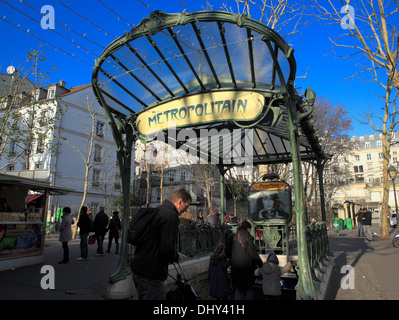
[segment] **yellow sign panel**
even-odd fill
[[[279,181],[275,181],[277,182],[272,182],[258,183],[254,184],[251,186],[254,190],[258,191],[267,190],[281,190],[287,187],[287,183]]]
[[[204,123],[219,121],[250,121],[256,119],[262,111],[265,103],[265,98],[261,93],[242,91],[229,91],[225,92],[215,92],[202,94],[198,94],[169,102],[153,108],[140,114],[137,118],[136,122],[136,126],[139,132],[144,135],[153,133],[160,130],[165,130],[171,126],[181,127]]]

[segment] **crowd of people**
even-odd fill
[[[111,218],[109,218],[102,207],[93,220],[89,214],[87,206],[82,206],[80,210],[77,226],[79,228],[80,246],[80,256],[75,260],[85,260],[88,256],[88,247],[89,243],[97,242],[97,255],[104,255],[104,250],[103,245],[106,234],[109,232],[108,251],[109,254],[114,241],[115,243],[115,254],[118,254],[119,248],[119,237],[122,227],[118,211],[113,211]],[[72,240],[72,226],[74,223],[71,213],[70,207],[64,207],[62,210],[62,219],[59,228],[59,240],[62,244],[63,252],[63,258],[58,264],[65,264],[69,262],[69,253],[68,242]]]
[[[245,300],[254,299],[253,287],[255,280],[255,270],[258,269],[263,279],[263,291],[265,299],[279,299],[281,295],[280,275],[288,271],[292,265],[291,261],[281,268],[277,257],[273,252],[269,255],[266,262],[262,262],[250,231],[252,225],[242,217],[238,218],[231,214],[226,214],[225,224],[238,224],[237,232],[230,234],[226,244],[219,243],[211,255],[208,269],[209,291],[210,296],[217,299],[226,299],[232,295],[234,299]],[[201,212],[195,220],[190,210],[191,197],[189,192],[184,189],[180,189],[173,193],[171,198],[158,207],[158,211],[148,229],[150,241],[137,245],[131,263],[134,282],[137,290],[139,300],[162,300],[166,299],[165,281],[168,275],[168,264],[188,258],[182,253],[176,251],[179,224],[206,223],[213,227],[221,227],[220,218],[213,209],[206,218]],[[80,231],[80,243],[81,255],[77,260],[87,259],[88,251],[89,235],[94,232],[97,243],[97,255],[103,255],[104,250],[103,245],[105,234],[109,232],[108,252],[110,252],[113,240],[115,244],[115,254],[119,249],[119,237],[121,229],[121,220],[117,211],[114,211],[110,220],[102,207],[93,220],[88,213],[87,207],[81,207],[77,225]],[[69,259],[68,242],[72,240],[72,234],[71,227],[73,223],[70,207],[64,207],[63,212],[59,239],[62,243],[63,259],[58,263],[68,263]]]

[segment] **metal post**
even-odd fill
[[[220,202],[221,220],[221,225],[225,224],[224,223],[225,205],[225,201],[224,203],[225,198],[224,191],[224,176],[225,170],[222,169],[224,168],[220,166],[219,168],[220,176]]]
[[[326,218],[325,196],[324,191],[324,186],[323,179],[324,179],[323,175],[325,162],[323,162],[319,159],[317,159],[317,169],[319,177],[319,184],[320,196],[320,200],[322,216],[322,221],[327,221]]]
[[[297,231],[298,261],[299,276],[296,288],[297,293],[304,299],[308,300],[317,299],[317,295],[313,283],[309,259],[309,255],[307,243],[305,217],[304,210],[305,202],[303,181],[298,143],[298,127],[299,123],[297,110],[295,105],[289,97],[287,97],[286,102],[288,114],[288,128],[290,139],[292,161],[294,181],[295,203],[295,207]]]

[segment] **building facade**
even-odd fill
[[[0,161],[1,171],[10,174],[49,181],[51,185],[74,190],[67,195],[51,196],[49,200],[49,217],[53,216],[59,207],[70,206],[73,214],[78,212],[82,202],[85,187],[87,183],[87,193],[85,205],[89,207],[94,215],[102,205],[109,211],[113,200],[121,193],[120,175],[112,133],[107,124],[107,119],[102,109],[95,99],[90,84],[71,88],[66,88],[64,80],[43,88],[35,88],[28,92],[23,93],[31,99],[31,104],[23,106],[27,110],[36,110],[28,115],[34,118],[32,122],[35,127],[35,137],[28,147],[11,139],[7,143],[8,150],[2,154]],[[53,121],[44,124],[40,122],[44,114]],[[38,135],[37,126],[43,126],[42,133]]]
[[[338,160],[342,169],[345,173],[345,185],[338,190],[329,200],[336,205],[343,205],[346,203],[357,203],[362,204],[375,212],[377,217],[382,200],[383,190],[383,171],[382,134],[369,135],[352,137],[353,148],[349,155],[341,156]],[[399,132],[394,132],[392,138],[392,143],[390,155],[390,163],[397,171],[399,168]],[[393,183],[392,179],[389,179],[390,188],[388,205],[394,210],[395,208],[395,199]],[[397,200],[399,200],[398,188],[395,188]],[[395,180],[395,187],[399,180],[399,175]]]

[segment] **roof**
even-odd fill
[[[37,180],[31,179],[5,174],[0,173],[0,185],[17,185],[22,186],[34,191],[43,192],[43,193],[47,191],[50,195],[58,195],[67,194],[75,190],[70,189],[51,186],[49,182],[41,180]]]
[[[306,97],[299,96],[294,87],[296,68],[293,50],[278,33],[257,21],[249,18],[244,14],[240,15],[226,12],[212,11],[172,14],[155,11],[129,32],[112,42],[99,57],[94,68],[92,79],[94,93],[111,118],[127,120],[132,126],[137,137],[145,141],[154,140],[156,132],[162,131],[162,139],[167,139],[169,144],[195,152],[198,157],[204,157],[213,163],[228,165],[231,158],[248,159],[257,164],[292,161],[289,123],[299,123],[301,128],[299,138],[301,159],[310,160],[327,158],[309,121],[314,102],[314,94],[310,88]],[[206,131],[209,136],[200,136]],[[294,115],[296,119],[290,119],[290,114]],[[185,134],[189,136],[180,139]]]
[[[91,84],[84,84],[86,85],[75,86],[77,87],[68,88],[69,92],[59,95],[62,96],[60,97],[64,96],[80,91],[89,87],[91,87]]]

